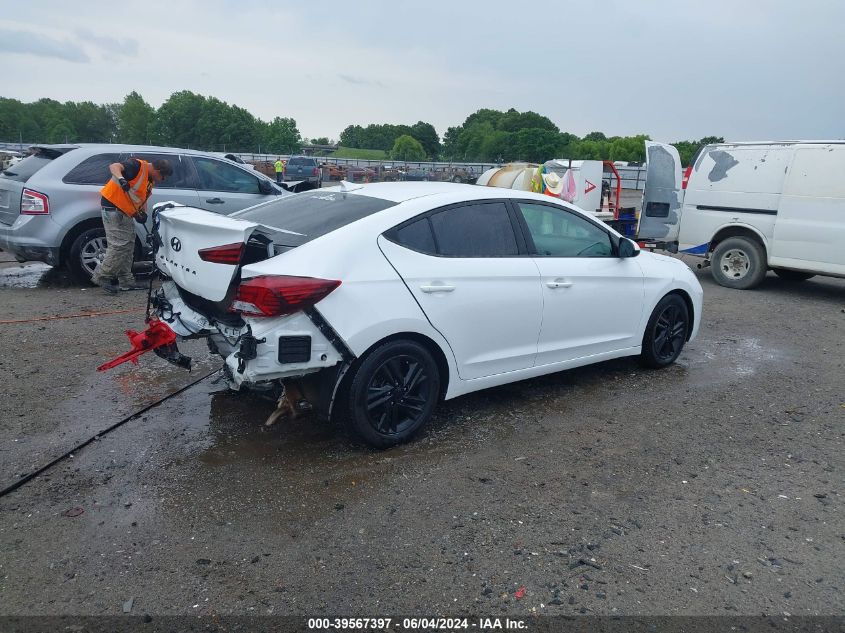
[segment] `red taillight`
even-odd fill
[[[24,188],[22,192],[21,205],[20,213],[23,215],[42,215],[49,214],[49,201],[47,195],[28,189]]]
[[[260,276],[243,281],[238,288],[237,294],[230,307],[230,311],[239,312],[245,316],[254,316],[263,317],[287,315],[310,308],[324,298],[342,283],[338,280],[330,280],[306,277],[286,276]]]
[[[240,262],[241,257],[245,248],[245,243],[241,242],[198,250],[198,253],[201,259],[208,262],[221,264],[236,265]]]
[[[687,188],[688,182],[691,174],[692,168],[692,164],[685,169],[683,176],[681,188],[684,190]]]
[[[319,168],[314,168],[312,172],[312,175],[316,176],[319,175]]]

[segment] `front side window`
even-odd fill
[[[430,215],[430,219],[439,254],[448,257],[513,257],[519,254],[516,238],[506,204],[502,202],[478,202],[450,208]]]
[[[180,159],[179,155],[173,154],[131,153],[130,158],[138,158],[151,162],[161,159],[167,160],[171,165],[173,173],[163,181],[154,185],[156,189],[192,189],[187,167]]]
[[[585,218],[567,210],[538,203],[519,202],[518,206],[524,218],[535,247],[537,255],[541,257],[613,257],[613,248],[609,233]]]
[[[216,191],[236,193],[259,194],[260,192],[258,179],[239,167],[216,160],[199,157],[192,157],[197,171],[199,182],[199,189],[207,191]]]

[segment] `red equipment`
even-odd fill
[[[128,361],[137,364],[137,358],[146,352],[175,343],[177,334],[163,322],[157,319],[151,319],[148,328],[142,332],[137,332],[133,330],[125,330],[133,349],[98,367],[97,371],[105,371]]]

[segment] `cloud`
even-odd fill
[[[62,41],[33,32],[16,30],[0,29],[0,52],[55,58],[76,63],[87,63],[91,60],[81,47],[67,40]]]
[[[370,80],[352,76],[345,74],[338,74],[337,76],[342,80],[348,83],[356,85],[368,85],[372,86],[385,87],[380,81],[374,80]]]
[[[120,40],[107,36],[97,35],[86,29],[79,28],[75,32],[78,38],[84,42],[92,45],[108,53],[120,56],[136,56],[138,53],[139,45],[137,40],[130,38],[120,39]]]

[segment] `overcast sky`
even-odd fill
[[[655,140],[671,141],[715,135],[731,140],[845,138],[845,3],[841,0],[715,0],[671,1],[633,0],[502,2],[497,0],[402,2],[355,0],[348,2],[295,2],[252,0],[145,0],[140,3],[42,1],[5,3],[0,22],[0,95],[29,102],[45,96],[62,101],[116,102],[135,89],[156,108],[174,91],[186,89],[242,106],[267,121],[276,116],[294,117],[303,136],[334,138],[349,124],[431,122],[440,134],[479,108],[532,110],[550,117],[562,130],[581,135],[596,129],[611,135],[649,134]]]

